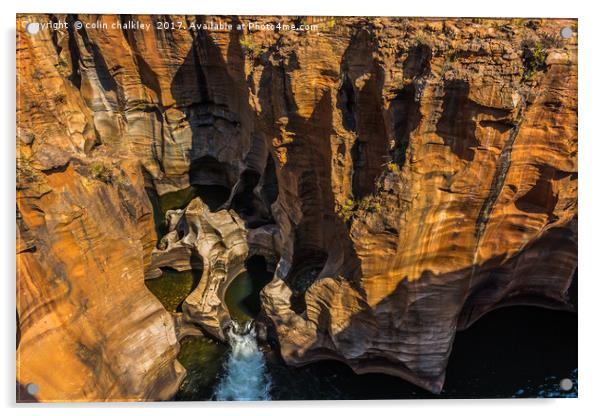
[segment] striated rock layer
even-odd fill
[[[47,401],[132,400],[167,399],[173,396],[184,375],[184,370],[175,359],[179,349],[171,316],[144,286],[144,264],[151,245],[152,217],[137,164],[120,160],[117,172],[119,183],[109,185],[88,177],[84,160],[72,160],[61,170],[39,174],[35,181],[20,185],[17,194],[17,314],[19,333],[17,353],[17,380],[23,384],[35,383],[40,388],[36,399]]]
[[[199,240],[164,257],[151,254],[157,239],[144,186],[153,188],[161,195],[192,186],[216,185],[230,189],[230,196],[219,212],[209,214],[198,199],[183,212],[199,210],[211,215],[229,215],[246,242],[235,263],[241,265],[246,254],[261,254],[276,268],[273,281],[261,291],[263,315],[270,323],[284,359],[294,366],[328,357],[344,361],[358,372],[380,372],[397,375],[435,392],[441,390],[454,335],[493,308],[520,303],[570,309],[566,293],[577,265],[577,40],[559,38],[560,27],[571,26],[576,34],[576,20],[534,20],[359,18],[256,18],[185,16],[59,16],[49,17],[57,21],[106,23],[106,28],[45,30],[31,37],[20,24],[34,18],[18,16],[17,188],[18,256],[18,382],[41,384],[39,399],[161,399],[176,390],[180,377],[173,321],[144,287],[144,276],[155,277],[159,266],[191,267],[200,260],[191,247],[206,243]],[[207,330],[211,316],[224,316],[224,305],[203,306],[201,293],[218,277],[219,267],[205,267],[211,251],[202,254],[204,277],[186,302],[185,315]],[[189,30],[114,30],[111,24],[139,21],[155,27],[157,21],[182,22]],[[316,30],[248,30],[251,21],[316,24]],[[206,31],[195,25],[221,20],[233,23],[232,31]],[[62,375],[45,367],[48,362],[61,363]],[[188,231],[168,238],[176,244]],[[227,288],[229,276],[214,294]]]

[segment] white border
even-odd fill
[[[0,216],[3,220],[1,252],[3,269],[2,308],[5,320],[3,325],[0,406],[8,408],[5,414],[12,414],[94,415],[105,414],[115,408],[126,408],[130,415],[163,415],[167,413],[242,414],[256,413],[292,416],[316,412],[331,413],[340,410],[347,415],[364,415],[374,408],[379,413],[434,415],[501,415],[530,413],[551,415],[590,414],[602,408],[599,379],[602,375],[601,360],[600,323],[602,288],[597,258],[602,234],[600,229],[602,176],[598,168],[602,166],[600,107],[602,92],[600,88],[601,51],[600,16],[592,2],[515,0],[477,1],[430,0],[419,2],[372,0],[354,3],[342,0],[263,1],[238,0],[220,1],[163,0],[158,2],[146,0],[103,0],[99,1],[67,0],[54,3],[31,0],[6,1],[2,2],[1,83],[2,126],[5,133],[2,138],[2,211]],[[15,322],[15,255],[14,188],[15,156],[14,144],[15,130],[15,12],[41,13],[45,12],[178,14],[305,15],[372,15],[498,17],[562,17],[579,18],[579,141],[580,161],[579,178],[581,206],[579,212],[580,235],[579,270],[579,399],[518,400],[467,400],[348,402],[276,402],[263,404],[249,403],[189,403],[19,406],[14,404]]]

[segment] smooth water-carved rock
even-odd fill
[[[203,259],[205,265],[200,284],[187,298],[184,302],[183,307],[184,314],[192,321],[199,324],[212,335],[224,339],[223,327],[230,319],[224,300],[226,290],[232,280],[244,270],[244,265],[248,252],[245,225],[235,212],[223,210],[212,214],[202,203],[200,199],[196,199],[187,207],[186,218],[191,228],[191,232],[196,232],[198,237],[195,246],[196,250]]]
[[[81,252],[104,255],[93,261],[87,277],[108,292],[65,290],[69,305],[102,305],[103,314],[121,317],[124,299],[136,299],[136,307],[107,329],[96,314],[87,315],[86,330],[73,339],[61,325],[55,331],[57,348],[47,351],[43,362],[80,363],[83,357],[109,357],[131,347],[123,342],[87,342],[92,338],[138,330],[141,339],[152,334],[160,340],[136,345],[145,367],[171,370],[127,379],[136,386],[128,398],[165,397],[158,386],[177,383],[171,325],[160,336],[161,322],[141,319],[137,313],[161,308],[141,284],[143,277],[155,277],[160,267],[203,267],[204,279],[184,304],[184,316],[220,338],[227,311],[221,302],[229,281],[243,268],[247,254],[262,254],[276,270],[274,280],[261,292],[262,306],[286,362],[296,365],[325,358],[340,359],[359,372],[374,371],[397,375],[435,392],[441,389],[454,334],[493,308],[522,303],[570,309],[566,294],[577,264],[577,39],[555,39],[562,26],[577,28],[574,20],[542,20],[531,26],[509,20],[348,18],[315,32],[270,31],[242,32],[174,31],[170,37],[155,31],[42,31],[35,37],[27,36],[18,24],[18,166],[19,256],[44,263],[38,268],[55,271],[29,285],[30,263],[18,260],[18,299],[21,339],[35,340],[44,331],[32,330],[29,314],[47,311],[62,323],[60,301],[40,306],[39,292],[51,300],[57,287],[78,287],[83,267],[73,260],[53,269],[47,262],[74,242],[69,234],[56,234],[55,223],[81,227],[71,235],[87,235],[91,229],[81,223],[86,214],[103,218],[105,223]],[[196,184],[224,186],[232,190],[226,210],[210,213],[200,201],[172,214],[173,231],[151,256],[156,240],[145,193],[126,191],[116,167],[130,163],[126,174],[142,191],[144,181],[161,195]],[[86,397],[114,397],[127,389],[120,381],[98,380],[84,370],[75,383],[88,388]],[[17,354],[24,369],[40,371],[22,343]],[[119,364],[128,374],[139,366],[124,355]],[[535,63],[531,49],[539,44],[546,58]],[[118,276],[135,276],[136,282],[126,288]],[[101,209],[93,208],[98,197],[114,203]],[[60,379],[43,373],[59,392]],[[188,16],[188,22],[204,23],[206,16]],[[97,21],[98,16],[76,16],[81,22]],[[151,16],[136,16],[138,20],[152,25]],[[77,342],[94,348],[76,352]],[[230,17],[231,23],[247,23],[246,18]],[[120,17],[101,16],[110,25]],[[131,218],[125,225],[111,218]]]
[[[189,235],[188,225],[184,218],[184,209],[167,211],[165,221],[168,232],[160,240],[157,247],[152,250],[152,261],[145,276],[147,280],[161,276],[161,267],[167,267],[179,271],[184,271],[194,269],[202,270],[203,266],[202,259],[193,253],[194,241],[194,236]]]
[[[178,263],[194,257],[202,260],[203,273],[198,285],[185,300],[182,306],[184,320],[198,325],[215,337],[225,340],[224,329],[231,319],[224,301],[225,292],[232,280],[245,269],[244,263],[248,255],[247,232],[244,223],[234,211],[226,210],[211,212],[206,204],[199,198],[194,198],[185,209],[168,211],[167,216],[169,231],[160,243],[160,248],[154,251],[155,264],[169,264],[174,261]]]
[[[270,224],[261,227],[249,230],[248,234],[249,256],[250,257],[257,255],[263,257],[266,261],[267,270],[274,271],[276,267],[280,257],[281,246],[282,244],[280,240],[281,236],[279,228],[274,224]]]
[[[419,48],[393,38],[394,28],[372,35],[379,39],[379,47],[370,47],[371,40],[362,35],[350,39],[350,49],[366,48],[379,58],[376,64],[371,60],[343,62],[342,69],[352,68],[339,88],[339,107],[333,107],[333,88],[323,84],[323,94],[310,100],[295,81],[300,74],[330,63],[330,54],[339,54],[335,47],[316,57],[310,49],[295,51],[297,69],[290,77],[292,96],[299,107],[296,113],[287,115],[296,146],[286,146],[286,159],[278,181],[289,192],[281,194],[274,215],[284,234],[283,255],[274,281],[263,290],[264,309],[273,322],[285,361],[296,365],[327,358],[343,360],[358,372],[382,372],[399,376],[437,393],[442,387],[454,334],[493,308],[520,303],[570,309],[567,292],[577,264],[576,205],[577,176],[576,91],[576,45],[571,42],[550,47],[564,50],[561,55],[552,51],[545,70],[526,82],[521,59],[522,38],[542,35],[529,31],[516,31],[514,40],[484,36],[485,28],[464,26],[459,40],[426,35]],[[367,182],[357,176],[371,175],[371,152],[382,152],[377,142],[345,143],[344,137],[354,137],[375,116],[373,99],[361,100],[359,94],[373,95],[370,78],[380,77],[380,109],[392,153],[381,154],[384,165],[371,193],[365,197]],[[318,268],[317,276],[296,265],[310,262]],[[333,149],[331,171],[319,170]],[[430,22],[431,27],[447,28],[461,22]],[[547,21],[544,33],[560,30],[556,23]],[[338,205],[341,221],[328,214]],[[300,295],[294,293],[300,282],[308,288]],[[368,120],[356,117],[366,111],[374,115]],[[357,146],[356,155],[345,156],[351,146]],[[323,266],[318,260],[320,252],[328,254]],[[330,131],[330,147],[323,144],[329,139],[319,134]]]

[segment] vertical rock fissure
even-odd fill
[[[498,160],[489,193],[482,206],[476,221],[476,238],[474,255],[476,259],[481,238],[489,219],[492,209],[500,194],[511,164],[512,148],[515,140],[518,135],[523,119],[526,103],[521,101],[516,121],[508,139],[506,142]]]
[[[420,102],[416,99],[417,91],[415,83],[411,83],[398,92],[395,97],[391,102],[390,107],[393,118],[393,133],[395,141],[392,151],[392,162],[396,163],[401,170],[404,167],[407,156],[406,154],[410,143],[410,134],[419,126],[422,119],[422,115],[420,111]]]
[[[69,36],[68,37],[68,44],[71,57],[71,74],[68,78],[77,89],[81,89],[81,83],[80,64],[81,58],[79,50],[75,36],[75,30],[73,26],[73,18],[70,14],[66,19],[69,24],[67,28]]]

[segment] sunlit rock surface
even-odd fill
[[[320,31],[125,31],[110,29],[45,31],[30,37],[18,23],[17,179],[19,364],[17,374],[20,384],[40,383],[39,399],[161,399],[173,394],[180,380],[173,321],[144,286],[144,274],[156,278],[158,267],[176,264],[183,270],[195,260],[185,251],[162,263],[150,255],[157,242],[145,186],[154,188],[160,195],[195,185],[219,185],[232,191],[222,213],[248,247],[277,264],[274,279],[262,292],[263,314],[271,323],[285,361],[295,365],[326,358],[340,359],[359,372],[374,371],[397,375],[435,392],[441,389],[455,332],[495,307],[521,303],[570,309],[566,293],[577,265],[577,41],[558,39],[560,27],[576,27],[576,21],[546,20],[328,18],[306,21],[320,25]],[[213,303],[209,311],[201,299],[214,275],[208,271],[186,303],[185,313],[200,322],[224,307]],[[100,20],[108,24],[135,19],[154,25],[156,16],[76,16],[83,22]],[[203,16],[171,16],[171,20],[202,24]],[[235,26],[250,19],[229,18]],[[205,209],[195,201],[186,210]],[[242,249],[235,263],[245,262]]]

